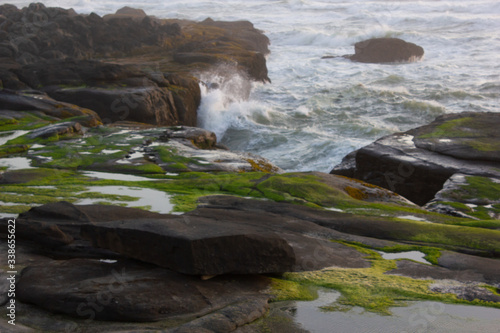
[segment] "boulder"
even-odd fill
[[[342,175],[362,180],[391,190],[418,204],[423,205],[433,199],[436,193],[442,189],[443,185],[453,174],[458,173],[486,177],[500,177],[499,165],[496,156],[500,150],[496,130],[500,123],[500,114],[494,113],[480,113],[464,112],[457,114],[450,114],[439,117],[431,124],[402,133],[398,133],[384,137],[346,156],[342,162],[331,171],[332,174]]]
[[[171,269],[177,272],[193,275],[251,274],[286,272],[292,270],[296,260],[292,247],[281,237],[277,234],[264,230],[243,226],[237,223],[217,223],[217,221],[199,218],[191,219],[188,224],[183,218],[164,220],[133,220],[117,221],[103,225],[88,225],[82,227],[82,237],[91,240],[94,246],[101,247],[126,255],[130,257]]]
[[[418,61],[423,58],[424,54],[423,48],[415,44],[396,38],[375,38],[367,40],[355,44],[355,54],[346,57],[356,62],[371,63],[405,63]]]
[[[248,153],[235,152],[230,151],[226,148],[216,144],[216,135],[212,132],[197,128],[182,126],[184,127],[171,127],[159,136],[159,141],[150,147],[145,147],[144,150],[155,162],[167,172],[174,173],[194,171],[197,172],[215,172],[219,171],[234,172],[247,172],[254,171],[270,173],[279,173],[283,171],[280,168],[274,165],[268,160],[262,157]]]
[[[230,276],[205,280],[175,273],[166,269],[127,260],[104,260],[75,259],[69,260],[52,261],[43,265],[33,265],[23,270],[17,285],[16,294],[18,301],[37,305],[52,312],[67,314],[86,321],[98,320],[136,322],[154,321],[170,319],[170,325],[178,326],[180,322],[191,321],[199,317],[209,320],[211,316],[222,319],[223,325],[231,327],[218,332],[229,332],[264,315],[268,307],[267,302],[270,296],[266,294],[269,282],[266,278],[255,276],[245,276],[235,279]],[[194,322],[189,326],[203,328],[203,322]]]
[[[147,16],[143,9],[139,9],[133,8],[126,6],[117,10],[115,14],[110,14],[103,16],[103,20],[106,21],[113,19],[120,18],[132,18],[132,19],[137,21],[141,21]]]
[[[414,142],[416,147],[464,160],[479,161],[487,161],[496,163],[500,163],[500,131],[497,130],[500,123],[500,115],[497,113],[485,112],[478,113],[470,112],[462,112],[464,113],[445,115],[437,118],[430,124],[411,130],[411,134],[414,135]]]
[[[56,226],[76,239],[80,239],[80,226],[91,223],[106,223],[112,221],[128,218],[134,219],[147,218],[167,218],[172,216],[147,211],[139,209],[118,206],[102,205],[74,205],[65,201],[50,203],[31,208],[29,211],[19,214],[17,221],[24,223],[41,223],[45,225],[54,225]]]

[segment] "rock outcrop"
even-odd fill
[[[196,126],[197,118],[196,113],[201,97],[199,83],[192,73],[206,70],[218,64],[229,64],[237,71],[243,72],[249,79],[268,82],[265,54],[269,53],[268,46],[270,40],[249,22],[218,22],[208,19],[202,22],[163,20],[147,15],[141,10],[123,8],[113,15],[103,18],[93,13],[89,15],[78,15],[74,11],[60,8],[48,8],[38,2],[22,9],[9,5],[0,5],[0,21],[4,38],[0,45],[0,79],[0,87],[15,90],[39,90],[58,101],[70,103],[97,112],[105,123],[120,121],[133,121],[159,125],[183,125]]]
[[[460,173],[471,176],[492,177],[500,177],[498,155],[500,151],[498,132],[497,128],[500,123],[500,115],[496,113],[480,113],[464,112],[457,114],[450,114],[438,117],[433,123],[402,133],[397,133],[383,138],[346,156],[340,165],[336,166],[330,173],[356,178],[391,190],[422,206],[433,199],[436,193],[442,189],[444,184],[453,174]]]
[[[396,38],[374,38],[367,40],[355,44],[355,54],[353,55],[345,56],[353,61],[365,63],[405,63],[418,61],[423,58],[424,54],[423,48],[415,44]]]

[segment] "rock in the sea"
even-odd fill
[[[497,128],[500,126],[500,113],[483,113],[463,112],[463,113],[443,115],[430,124],[402,133],[398,133],[384,137],[346,156],[342,163],[334,168],[331,173],[359,179],[391,190],[422,206],[433,199],[436,193],[442,189],[444,183],[455,173],[460,173],[485,177],[500,177],[500,164],[497,156],[500,150]]]
[[[396,38],[375,38],[367,40],[355,44],[355,54],[346,57],[356,62],[371,63],[406,63],[420,60],[424,56],[424,52],[423,48],[415,44]]]

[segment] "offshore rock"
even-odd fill
[[[418,61],[423,58],[424,54],[423,48],[415,44],[406,42],[406,41],[396,38],[375,38],[359,42],[355,44],[355,54],[346,57],[356,62],[371,63],[405,63]]]
[[[485,177],[500,177],[500,164],[497,156],[500,150],[498,133],[497,129],[500,124],[500,114],[492,113],[482,113],[465,112],[457,114],[450,114],[438,117],[433,123],[402,133],[398,133],[384,137],[346,156],[342,162],[331,171],[331,173],[359,179],[391,190],[422,206],[433,199],[436,193],[442,189],[444,183],[455,173]]]

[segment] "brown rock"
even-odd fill
[[[424,52],[423,48],[415,44],[406,42],[397,38],[375,38],[360,42],[355,44],[355,54],[347,57],[354,61],[366,63],[404,63],[417,61],[423,58]]]

